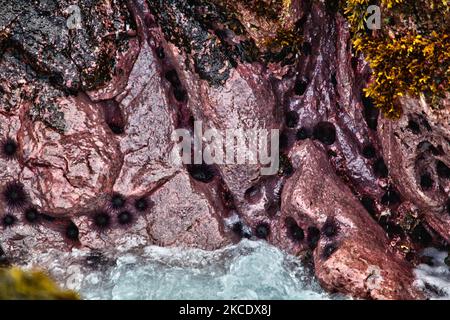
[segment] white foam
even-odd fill
[[[414,270],[417,279],[414,283],[422,289],[433,299],[450,299],[450,267],[445,264],[444,260],[447,256],[447,252],[440,251],[434,248],[426,248],[421,255],[431,257],[433,265],[421,264],[417,266]]]
[[[97,271],[84,275],[82,282],[77,284],[77,288],[84,298],[89,299],[319,299],[342,298],[327,294],[319,285],[312,275],[294,258],[284,254],[279,250],[262,241],[254,242],[245,240],[237,245],[213,252],[199,250],[173,249],[154,247],[147,247],[139,255],[128,253],[120,256],[116,262],[116,266],[101,272]]]

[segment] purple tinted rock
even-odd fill
[[[450,215],[446,214],[446,203],[449,197],[450,181],[438,173],[437,162],[450,164],[449,134],[450,130],[448,109],[439,112],[431,110],[429,105],[420,100],[407,98],[402,101],[402,105],[405,111],[400,120],[396,121],[382,120],[379,125],[380,138],[383,148],[383,152],[393,180],[404,197],[415,204],[432,228],[448,241],[450,241]],[[410,130],[412,122],[420,130]],[[425,179],[429,180],[429,188],[424,188]]]
[[[1,226],[1,247],[17,263],[51,263],[40,256],[49,248],[70,252],[74,247],[84,251],[126,250],[149,245],[191,247],[212,250],[228,245],[242,237],[265,240],[292,254],[303,256],[313,250],[315,273],[326,289],[364,298],[386,299],[421,298],[414,288],[410,264],[402,259],[401,250],[415,251],[426,243],[434,244],[450,237],[448,107],[438,112],[421,100],[403,99],[404,115],[397,123],[385,120],[361,92],[371,76],[369,67],[362,57],[352,55],[350,34],[343,17],[331,14],[319,1],[307,8],[302,1],[291,1],[283,15],[285,28],[301,30],[303,43],[290,45],[286,53],[269,56],[264,50],[264,39],[279,30],[280,26],[254,14],[245,1],[237,1],[222,10],[238,11],[232,27],[218,14],[216,1],[200,10],[181,1],[151,3],[145,0],[118,2],[105,0],[94,4],[79,0],[83,13],[92,6],[85,30],[66,32],[63,20],[53,19],[47,2],[40,4],[24,2],[24,8],[13,9],[9,4],[0,16],[0,27],[8,31],[0,34],[0,45],[4,52],[0,60],[0,132],[3,140],[12,137],[18,144],[14,157],[0,157],[0,179],[2,186],[12,182],[22,183],[27,206],[36,206],[40,218],[31,224],[17,205],[5,214],[8,218]],[[182,164],[171,136],[176,128],[193,134],[195,120],[202,121],[204,129],[213,127],[223,132],[227,129],[280,129],[280,168],[275,175],[262,176],[260,164]],[[123,195],[124,205],[116,209],[108,201],[114,192]],[[135,207],[135,200],[143,197],[148,201],[148,206]],[[43,30],[49,30],[48,41],[38,42]],[[14,21],[14,11],[30,11]],[[54,10],[62,13],[66,2],[61,1]],[[27,59],[14,53],[18,49]]]
[[[282,201],[282,219],[291,218],[297,220],[299,225],[305,230],[313,225],[323,230],[332,218],[334,225],[334,230],[332,238],[328,231],[321,234],[314,252],[315,271],[318,278],[325,287],[329,289],[339,287],[341,291],[362,297],[377,299],[409,299],[421,297],[412,284],[414,277],[408,264],[402,261],[395,254],[389,250],[389,241],[384,232],[369,215],[344,183],[337,177],[324,152],[309,141],[295,147],[291,152],[291,156],[296,159],[293,163],[298,163],[297,171],[287,182],[283,190]],[[296,245],[287,237],[283,237],[278,244],[290,250],[295,249]],[[313,178],[320,175],[321,179]]]

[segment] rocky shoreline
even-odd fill
[[[367,299],[422,299],[427,296],[414,285],[413,267],[424,260],[417,254],[428,245],[447,250],[450,239],[450,117],[447,98],[443,111],[436,114],[424,100],[406,97],[400,101],[405,111],[399,120],[386,120],[361,92],[370,79],[370,69],[362,56],[353,54],[350,33],[345,18],[320,1],[290,1],[280,26],[268,16],[259,15],[238,1],[230,7],[217,0],[202,6],[195,1],[167,0],[101,0],[94,5],[88,1],[40,1],[38,5],[19,0],[0,9],[0,134],[3,138],[0,171],[2,212],[0,234],[3,263],[51,268],[52,262],[41,258],[50,250],[70,251],[75,248],[96,256],[111,249],[127,250],[152,245],[217,250],[245,238],[262,239],[314,266],[316,276],[325,289]],[[174,160],[178,150],[170,135],[177,129],[194,130],[194,120],[219,130],[260,128],[280,130],[280,171],[274,176],[261,176],[260,165],[185,165]],[[83,29],[67,29],[68,7],[74,4],[80,7]],[[274,42],[263,41],[263,36],[275,29],[289,49],[277,51]],[[282,30],[293,30],[301,39],[285,34]],[[93,264],[107,263],[99,258]]]

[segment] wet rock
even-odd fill
[[[179,173],[173,178],[153,194],[151,198],[155,206],[148,218],[148,232],[154,243],[163,246],[196,247],[211,250],[220,248],[230,243],[230,239],[224,233],[220,217],[220,214],[208,199],[203,191],[191,181],[186,173]]]
[[[126,35],[131,22],[124,5],[114,1],[105,0],[94,3],[81,0],[76,2],[62,1],[47,1],[36,4],[28,1],[23,1],[7,4],[2,8],[2,14],[0,18],[0,26],[9,31],[3,40],[8,42],[18,51],[26,57],[34,69],[49,75],[52,83],[66,90],[72,91],[80,89],[88,89],[103,84],[105,80],[110,79],[112,67],[109,60],[115,56],[117,50],[127,47]]]
[[[70,247],[60,231],[55,228],[49,228],[49,224],[41,224],[33,225],[25,224],[21,217],[15,227],[9,228],[5,228],[4,226],[0,226],[2,234],[2,246],[6,257],[10,263],[17,265],[24,265],[28,263],[35,263],[37,258],[49,249],[49,244],[51,244],[51,248],[56,250],[67,251]]]
[[[263,73],[262,66],[255,64],[251,65],[243,64],[230,72],[230,77],[224,86],[216,88],[208,86],[206,82],[197,82],[195,75],[188,73],[184,76],[190,96],[188,105],[195,119],[202,120],[204,128],[215,128],[222,136],[225,142],[227,128],[245,131],[252,130],[267,130],[267,138],[271,130],[281,126],[281,115],[277,115],[276,103],[273,88],[267,75]],[[220,172],[223,179],[234,199],[234,204],[247,222],[255,227],[259,217],[265,215],[265,209],[268,204],[267,199],[275,195],[269,195],[252,204],[246,200],[245,192],[263,179],[261,175],[261,164],[250,164],[252,154],[243,150],[237,143],[232,150],[237,154],[246,157],[241,165],[237,163],[237,157],[233,160],[235,164],[224,163],[218,166]],[[271,189],[264,189],[263,192],[271,193]],[[245,147],[249,146],[249,140],[245,140]],[[260,74],[259,78],[255,78],[252,74]],[[225,162],[230,155],[224,154]]]
[[[140,52],[140,45],[137,38],[130,38],[128,46],[122,50],[117,50],[114,59],[115,63],[111,75],[111,79],[106,81],[103,85],[94,87],[92,90],[86,91],[91,100],[96,101],[108,100],[113,99],[120,94],[126,89],[130,74],[133,69],[133,66]]]
[[[255,2],[267,9],[270,1],[210,1],[199,6],[200,1],[158,0],[109,1],[70,1],[80,7],[82,29],[67,29],[68,1],[17,2],[19,6],[7,4],[0,13],[0,142],[9,137],[18,143],[14,156],[0,156],[0,186],[12,182],[23,183],[26,203],[19,206],[7,206],[4,197],[0,201],[8,210],[3,213],[0,240],[5,256],[15,262],[48,265],[51,259],[43,253],[50,247],[84,257],[92,253],[93,264],[114,263],[100,253],[104,250],[127,250],[149,245],[192,247],[213,250],[243,238],[261,238],[297,256],[313,252],[316,275],[327,289],[367,299],[422,298],[412,286],[411,266],[400,259],[416,249],[449,238],[449,143],[448,112],[432,110],[423,100],[402,99],[405,113],[397,123],[385,120],[362,91],[370,76],[369,65],[353,53],[347,25],[334,6],[298,1],[276,2],[276,10],[255,11]],[[274,175],[262,176],[262,164],[183,164],[171,135],[176,128],[193,135],[195,121],[202,121],[204,129],[280,129],[280,168]],[[67,270],[68,281],[78,282],[81,270],[88,265]],[[123,204],[117,209],[108,202],[114,193],[123,195]],[[25,213],[30,207],[38,210],[36,221]],[[280,39],[290,44],[280,48]],[[137,205],[141,197],[149,202]]]
[[[450,216],[444,213],[446,204],[450,190],[450,182],[442,175],[443,165],[437,166],[439,162],[450,163],[449,132],[449,115],[445,109],[440,112],[432,111],[424,101],[407,98],[402,101],[403,108],[407,112],[397,121],[382,120],[379,125],[380,138],[383,148],[383,155],[391,160],[388,164],[391,175],[400,192],[418,207],[428,224],[446,240],[450,241]],[[411,122],[415,123],[420,130],[410,131]]]
[[[307,142],[293,148],[291,152],[292,156],[299,165],[296,172],[287,182],[283,190],[282,199],[282,216],[295,215],[301,226],[319,225],[324,229],[324,237],[320,238],[314,251],[315,273],[324,286],[330,289],[337,288],[341,290],[363,298],[386,299],[409,299],[421,296],[412,285],[413,277],[410,265],[400,260],[389,248],[389,241],[381,228],[375,222],[347,187],[337,177],[323,152],[311,142]],[[339,231],[332,232],[333,238],[332,242],[327,234],[331,235],[329,228],[330,218],[339,226]],[[323,179],[314,179],[319,174]],[[370,242],[370,248],[366,245]]]
[[[156,55],[149,46],[144,44],[136,61],[129,77],[127,86],[124,91],[126,95],[120,97],[119,106],[123,113],[125,124],[124,130],[125,134],[120,140],[120,151],[124,156],[122,168],[114,186],[115,191],[128,195],[145,193],[157,185],[159,181],[173,175],[177,169],[177,163],[171,159],[171,155],[174,144],[170,138],[175,128],[175,121],[167,90],[164,86]]]
[[[58,105],[66,120],[66,128],[63,134],[45,127],[41,122],[25,122],[18,139],[22,142],[23,161],[27,164],[21,174],[21,178],[30,194],[33,203],[44,210],[60,215],[71,215],[83,208],[94,206],[100,195],[112,187],[121,165],[121,155],[117,148],[117,143],[112,139],[107,127],[103,120],[101,109],[90,101],[84,94],[77,95],[58,100]]]
[[[65,130],[65,123],[64,114],[60,109],[57,100],[67,95],[59,89],[54,87],[49,83],[48,78],[41,76],[30,68],[22,61],[15,57],[13,50],[7,50],[3,55],[0,64],[0,81],[2,94],[0,96],[1,108],[10,115],[19,114],[20,110],[25,109],[28,116],[34,121],[41,121],[47,126],[61,132]]]
[[[300,57],[296,69],[303,79],[308,79],[308,87],[303,95],[295,94],[297,78],[287,78],[279,85],[289,110],[295,110],[299,116],[299,127],[304,129],[298,133],[298,139],[303,140],[312,136],[316,127],[316,138],[322,138],[315,141],[325,145],[334,156],[332,160],[333,165],[338,169],[339,175],[350,181],[353,187],[362,193],[369,193],[378,196],[383,194],[379,179],[374,175],[372,168],[373,160],[361,151],[369,144],[378,150],[378,139],[365,120],[363,86],[369,75],[368,64],[356,57],[352,58],[359,62],[357,69],[352,68],[351,43],[349,31],[343,18],[339,16],[330,15],[321,4],[313,3],[311,9],[306,13],[303,37],[305,42],[312,40],[315,45],[314,54]],[[289,87],[294,90],[286,92]],[[318,130],[323,128],[328,130]]]

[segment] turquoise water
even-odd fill
[[[49,265],[49,272],[65,287],[80,292],[84,299],[239,299],[293,299],[297,300],[320,299],[346,299],[344,296],[327,294],[320,286],[310,270],[301,264],[299,259],[286,254],[263,241],[254,241],[244,240],[238,244],[212,252],[192,249],[164,248],[153,246],[125,252],[102,252],[98,263],[86,263],[92,253],[76,249],[69,253],[63,253],[51,250],[46,254],[41,255],[42,261],[37,265]],[[423,254],[433,258],[433,266],[423,264],[418,266],[414,270],[416,277],[415,285],[425,290],[431,299],[450,299],[450,268],[443,263],[447,253],[430,248],[425,250]]]
[[[200,250],[171,249],[155,247],[145,248],[143,252],[138,254],[128,253],[120,256],[116,262],[116,266],[106,271],[93,273],[85,277],[78,289],[85,299],[329,299],[338,297],[327,294],[319,285],[312,275],[300,264],[298,260],[263,242],[253,242],[245,240],[238,244],[215,252],[208,252]]]
[[[425,264],[418,265],[414,270],[417,279],[416,282],[417,286],[424,289],[432,299],[441,299],[450,300],[450,267],[446,265],[444,261],[448,254],[447,252],[441,251],[434,248],[428,248],[423,251],[422,255],[427,256],[432,258],[432,266]]]

